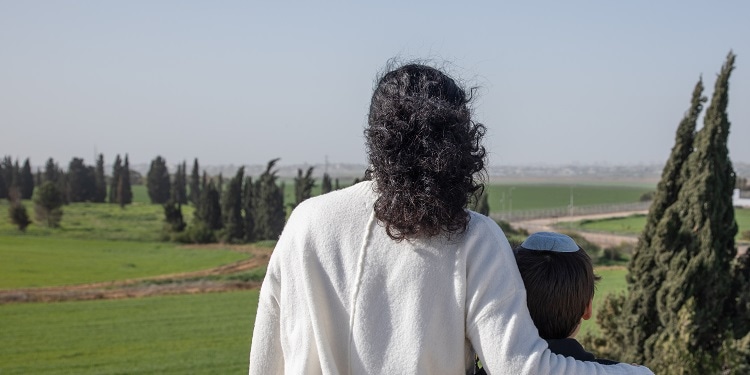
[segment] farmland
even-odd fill
[[[123,208],[107,204],[76,203],[65,206],[61,229],[49,229],[33,223],[25,233],[20,233],[6,220],[0,220],[0,292],[24,288],[84,286],[90,283],[141,280],[127,287],[150,290],[165,283],[177,290],[177,295],[158,292],[142,298],[106,297],[112,287],[106,287],[96,300],[59,299],[64,302],[0,304],[1,340],[5,343],[0,351],[0,374],[44,373],[49,374],[184,373],[214,374],[245,372],[257,301],[257,289],[239,291],[235,288],[223,293],[201,293],[195,286],[241,283],[244,288],[257,286],[263,274],[272,242],[237,246],[221,245],[183,246],[163,241],[163,210],[161,206],[148,203],[144,186],[133,186],[135,203]],[[510,188],[514,210],[543,208],[568,204],[571,194],[576,205],[634,202],[650,188],[641,186],[565,185],[516,185],[488,185],[491,211],[502,209],[504,201],[510,204]],[[608,293],[623,290],[625,270],[622,266],[597,270],[604,277],[598,286],[597,302]],[[246,262],[248,267],[215,274],[195,275],[196,271],[225,267],[238,262]],[[593,319],[583,325],[582,332],[597,330]],[[192,207],[188,205],[182,208],[187,221],[192,217]],[[286,182],[287,203],[293,185]],[[0,212],[7,212],[7,202],[1,201]],[[24,204],[33,212],[31,201]]]

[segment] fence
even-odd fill
[[[609,204],[578,206],[573,206],[543,209],[516,211],[507,211],[491,212],[489,216],[496,220],[502,220],[508,222],[524,221],[545,218],[555,218],[562,217],[614,213],[632,211],[643,211],[649,209],[651,202],[639,202],[620,204]]]

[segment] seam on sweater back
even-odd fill
[[[359,257],[354,282],[354,287],[352,293],[350,304],[349,335],[348,355],[347,357],[349,374],[353,373],[352,368],[353,332],[356,314],[356,304],[363,277],[366,252],[373,232],[373,229],[377,222],[374,210],[373,210],[366,226],[359,253]]]

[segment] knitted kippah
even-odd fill
[[[538,232],[529,236],[520,246],[526,250],[535,250],[561,252],[577,252],[580,248],[572,238],[564,234],[553,232]]]

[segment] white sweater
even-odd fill
[[[376,198],[370,181],[307,200],[297,207],[289,219],[272,255],[261,290],[250,355],[250,374],[464,374],[472,368],[473,349],[477,352],[489,374],[653,374],[646,368],[623,364],[610,366],[581,362],[551,353],[545,341],[540,338],[527,310],[525,290],[506,237],[493,220],[473,212],[466,232],[451,239],[441,238],[413,241],[393,241],[374,217],[373,204]]]

